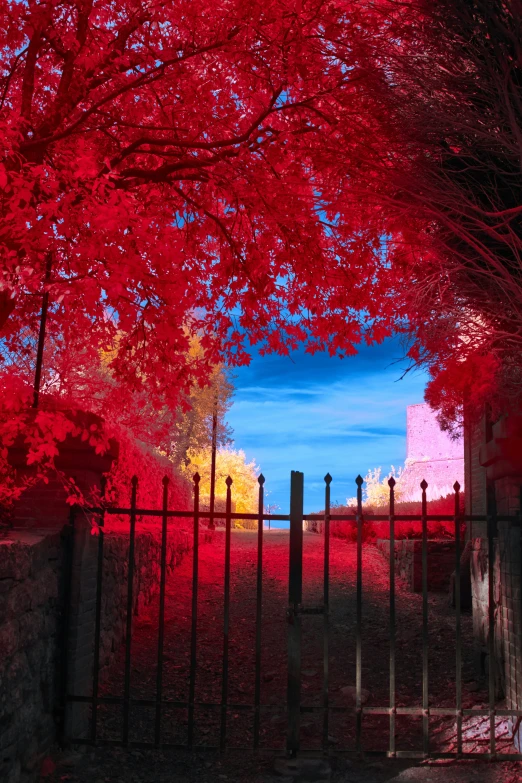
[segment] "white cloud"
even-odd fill
[[[311,376],[305,388],[301,376],[295,389],[292,385],[292,374],[285,373],[282,385],[266,385],[238,386],[234,403],[228,418],[235,432],[236,444],[260,465],[267,480],[267,487],[272,490],[271,501],[279,504],[284,512],[288,506],[289,470],[301,470],[305,473],[306,505],[308,512],[322,507],[324,473],[330,472],[334,478],[332,497],[340,502],[355,494],[354,478],[359,472],[363,475],[371,468],[381,465],[386,472],[391,464],[398,466],[405,460],[406,406],[423,400],[425,380],[423,375],[408,375],[404,380],[396,382],[398,371],[389,368],[381,373],[351,374],[348,363],[345,378],[329,383],[325,373],[319,378]]]

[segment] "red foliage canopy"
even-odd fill
[[[381,339],[389,332],[390,308],[386,309],[387,269],[381,266],[380,220],[364,220],[364,206],[348,208],[344,196],[349,161],[355,163],[359,141],[371,131],[359,61],[370,18],[358,3],[347,0],[227,0],[192,2],[82,0],[46,3],[1,0],[0,7],[3,72],[0,109],[1,153],[0,245],[3,259],[0,285],[17,304],[4,326],[7,349],[22,354],[36,328],[44,285],[50,293],[50,329],[58,356],[76,344],[95,352],[119,340],[111,368],[123,382],[176,396],[180,386],[208,371],[201,363],[188,367],[188,332],[201,331],[209,362],[223,355],[232,364],[248,361],[244,342],[283,352],[305,340],[311,350],[326,347],[332,352],[350,352],[365,330],[368,339]],[[67,361],[55,357],[54,370],[66,377]],[[8,297],[2,307],[8,316]]]
[[[373,100],[373,116],[380,129],[359,152],[377,187],[365,197],[386,210],[398,295],[408,315],[408,328],[416,341],[410,352],[412,360],[427,366],[433,378],[427,399],[441,410],[447,425],[460,419],[465,406],[470,416],[482,412],[487,400],[495,415],[522,403],[522,133],[522,5],[518,0],[384,0],[377,4],[382,14],[382,25],[374,27],[368,38],[369,62],[375,63],[378,74],[366,83]]]
[[[520,343],[519,205],[505,212],[519,171],[520,145],[515,97],[501,101],[501,68],[505,66],[511,96],[519,95],[516,3],[473,2],[410,0],[199,0],[121,0],[55,0],[48,2],[0,0],[0,43],[3,54],[0,94],[0,321],[4,321],[3,353],[29,379],[43,290],[50,292],[47,381],[66,397],[72,376],[99,363],[99,350],[110,351],[116,407],[120,387],[144,392],[150,405],[176,407],[182,389],[209,376],[209,364],[223,359],[231,365],[248,361],[248,345],[284,352],[300,344],[344,355],[353,352],[359,340],[380,341],[395,328],[413,330],[420,343],[411,355],[431,363],[434,374],[471,354],[475,363],[449,395],[432,391],[456,410],[482,356],[503,340]],[[190,334],[201,334],[204,359],[189,356]]]

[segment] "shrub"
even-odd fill
[[[114,506],[129,508],[131,499],[131,481],[134,474],[138,477],[137,500],[138,507],[158,510],[162,508],[163,485],[162,481],[166,475],[169,479],[168,502],[170,510],[191,510],[193,506],[193,490],[190,482],[181,476],[172,462],[155,450],[124,432],[120,432],[117,436],[120,446],[119,455],[107,477],[106,501]],[[114,529],[122,525],[128,527],[129,519],[128,515],[106,515],[105,526]],[[143,518],[151,526],[160,526],[160,517]],[[168,523],[178,525],[186,519],[176,518]]]
[[[395,540],[406,539],[422,539],[422,524],[421,520],[422,506],[421,501],[397,501],[395,505],[395,515],[414,515],[418,518],[410,521],[395,521]],[[373,505],[364,503],[362,507],[363,512],[362,537],[363,542],[370,542],[378,538],[389,539],[389,521],[372,521],[371,516],[387,516],[389,512],[389,504]],[[434,539],[447,538],[455,538],[455,526],[453,521],[445,521],[435,520],[428,522],[428,538]],[[449,495],[428,502],[427,507],[428,515],[438,515],[445,516],[454,514],[454,495]],[[357,541],[357,526],[355,522],[347,521],[332,522],[331,529],[332,535],[351,541]],[[356,504],[331,506],[331,513],[342,515],[356,515],[357,511]],[[461,492],[460,499],[460,513],[464,513],[464,498]],[[461,523],[461,540],[463,540],[465,532],[465,524]]]

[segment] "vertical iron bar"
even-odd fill
[[[226,522],[225,555],[224,596],[224,619],[223,642],[222,685],[221,712],[220,750],[224,752],[226,745],[227,712],[228,692],[228,664],[229,642],[230,598],[230,556],[231,522],[231,486],[233,482],[229,475],[226,480],[227,489],[226,502]]]
[[[303,536],[303,516],[304,474],[297,471],[291,471],[290,523],[290,559],[289,582],[289,601],[291,604],[300,605],[302,600],[302,558]]]
[[[64,743],[67,739],[66,734],[66,719],[68,704],[69,670],[69,643],[71,608],[71,600],[73,568],[75,526],[75,506],[71,506],[69,514],[69,523],[64,530],[65,540],[65,560],[63,598],[63,607],[61,640],[60,693],[61,701],[58,719],[58,736]]]
[[[457,727],[457,754],[462,755],[462,661],[461,618],[461,567],[460,560],[461,554],[460,531],[460,484],[456,481],[453,487],[455,492],[454,507],[455,539],[456,554],[455,565],[455,598],[456,620],[456,701],[457,719],[456,723]]]
[[[495,701],[495,670],[496,666],[495,655],[495,617],[494,594],[494,535],[496,532],[496,525],[493,515],[489,513],[487,519],[488,549],[488,675],[490,732],[490,758],[493,759],[496,754]]]
[[[35,373],[33,399],[33,408],[37,408],[39,403],[39,399],[43,360],[43,354],[45,342],[46,328],[49,300],[49,291],[45,288],[42,299],[42,308],[41,312],[37,352]],[[47,286],[50,280],[52,264],[52,257],[50,252],[47,255],[46,269],[44,281],[44,286]]]
[[[105,510],[103,506],[106,486],[106,478],[102,475],[101,484],[101,489],[102,511],[100,517],[98,533],[97,591],[96,596],[95,623],[94,655],[93,674],[93,694],[92,717],[92,740],[96,744],[97,734],[97,722],[99,679],[100,635],[101,637],[101,614],[102,592],[103,573],[104,525]]]
[[[163,670],[164,635],[165,607],[166,569],[168,507],[168,492],[169,480],[166,475],[162,481],[163,485],[162,522],[162,530],[160,576],[159,614],[157,674],[156,689],[155,741],[155,746],[159,747],[161,743],[162,692]]]
[[[426,490],[428,485],[424,478],[420,484],[422,491],[422,656],[423,676],[422,680],[423,738],[423,753],[427,757],[429,753],[429,690],[428,647],[428,581],[427,558],[427,503]]]
[[[362,489],[363,479],[359,474],[356,479],[357,489],[357,560],[356,593],[356,750],[359,755],[362,751],[361,739],[362,731],[362,698],[361,694],[362,684],[362,524],[363,520],[362,503]]]
[[[263,521],[264,499],[264,487],[265,479],[262,473],[258,479],[259,486],[258,507],[258,533],[256,603],[256,641],[255,664],[254,729],[254,749],[258,749],[259,745],[260,723],[260,705],[261,683],[261,636],[262,614],[262,578],[263,556]]]
[[[129,740],[130,696],[131,651],[133,600],[134,561],[135,543],[136,503],[138,478],[134,475],[132,479],[130,525],[130,536],[128,566],[128,581],[127,604],[126,629],[124,698],[123,733],[123,743],[128,746]]]
[[[518,578],[518,583],[519,589],[522,588],[522,486],[519,487],[519,505],[517,513],[516,511],[519,539],[519,553],[518,553],[521,572]],[[521,749],[522,733],[522,718],[519,716],[513,719],[514,724],[512,734],[519,753]],[[522,602],[521,602],[519,618],[521,633],[522,635]]]
[[[191,639],[190,664],[189,699],[188,716],[188,747],[192,750],[194,737],[194,708],[195,694],[197,643],[196,633],[197,629],[198,585],[199,530],[199,487],[200,477],[198,473],[193,476],[194,484],[194,514],[193,537],[193,563],[192,596]]]
[[[389,489],[389,526],[390,546],[389,559],[390,581],[390,648],[389,671],[389,700],[390,711],[389,730],[390,734],[389,743],[389,749],[390,755],[394,757],[396,753],[396,743],[395,739],[396,725],[396,628],[395,585],[395,504],[394,492],[395,479],[391,476],[388,481]]]
[[[214,517],[215,505],[215,491],[216,469],[217,434],[218,398],[218,393],[216,388],[214,403],[212,423],[212,435],[211,458],[210,494],[210,506],[209,529],[214,531],[215,527]]]
[[[287,751],[290,757],[294,758],[299,750],[300,730],[301,676],[301,618],[299,611],[302,598],[302,565],[304,476],[302,472],[291,471],[290,519],[290,547],[289,580],[288,635],[288,675],[287,698],[288,719],[287,730]]]
[[[331,502],[330,491],[330,485],[332,481],[331,475],[327,473],[324,479],[325,483],[325,505],[324,528],[324,575],[323,600],[324,604],[323,627],[323,748],[326,752],[328,748],[329,722],[329,579],[330,557],[330,508]]]

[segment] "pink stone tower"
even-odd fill
[[[461,491],[464,492],[464,447],[463,438],[454,439],[441,429],[436,418],[436,413],[426,403],[407,406],[407,450],[405,468],[398,482],[402,500],[415,501],[421,499],[420,483],[424,479],[428,482],[427,497],[429,501],[453,493],[453,486],[456,480],[461,486]]]

